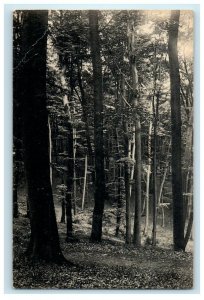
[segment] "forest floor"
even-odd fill
[[[56,210],[59,233],[62,251],[67,260],[77,265],[69,267],[65,265],[48,264],[42,262],[33,264],[27,260],[24,254],[29,240],[30,229],[29,228],[29,221],[22,212],[19,217],[14,220],[14,236],[13,249],[14,253],[13,268],[13,284],[14,288],[27,289],[189,289],[193,288],[193,241],[188,242],[187,252],[173,252],[170,229],[158,226],[158,245],[154,248],[146,243],[144,237],[142,241],[143,246],[139,249],[125,245],[124,241],[123,230],[118,238],[114,237],[113,215],[111,210],[106,211],[104,220],[103,241],[97,244],[90,243],[89,238],[91,230],[91,211],[79,212],[74,219],[74,232],[79,241],[72,243],[65,242],[66,234],[66,224],[59,223],[60,211],[58,206]]]

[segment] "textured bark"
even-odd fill
[[[88,105],[87,98],[85,94],[84,88],[82,83],[82,79],[81,68],[79,62],[79,60],[77,60],[77,72],[79,88],[81,93],[81,101],[83,116],[84,121],[85,125],[86,136],[88,153],[89,155],[89,165],[93,166],[94,162],[93,161],[94,155],[92,147],[91,140],[90,135],[91,137],[89,126],[88,116],[89,118],[88,111]],[[95,174],[94,169],[91,173],[92,179],[93,185],[95,181]]]
[[[61,192],[62,199],[61,208],[61,216],[60,223],[64,223],[66,222],[65,218],[66,214],[66,206],[65,197],[66,193],[65,195],[63,188]],[[62,186],[64,184],[64,180],[62,177],[62,184],[61,182]]]
[[[18,207],[18,189],[20,173],[20,168],[19,166],[21,158],[20,153],[20,146],[17,140],[18,139],[14,137],[14,149],[13,166],[13,216],[14,218],[18,218],[19,214]]]
[[[67,240],[69,240],[69,238],[73,236],[72,216],[72,197],[73,183],[74,173],[73,146],[73,130],[72,126],[70,122],[69,121],[67,125],[68,129],[68,150],[67,169],[66,184],[67,188],[66,197],[66,209],[67,229]]]
[[[160,96],[158,92],[153,98],[153,103],[154,121],[154,125],[153,144],[153,149],[154,147],[153,154],[153,220],[152,239],[152,245],[155,246],[156,246],[156,236],[157,216],[157,128],[158,124],[159,106],[159,98]]]
[[[61,252],[56,221],[52,192],[50,180],[49,155],[49,150],[48,116],[46,108],[46,59],[47,29],[48,15],[47,11],[24,11],[24,17],[22,37],[22,48],[24,52],[24,58],[21,63],[22,112],[23,126],[23,140],[24,150],[25,168],[28,187],[28,196],[30,213],[31,235],[30,243],[28,249],[28,254],[34,259],[43,259],[47,261],[63,262],[64,258]]]
[[[21,93],[19,77],[19,73],[14,71],[13,82],[13,217],[16,218],[18,217],[18,187],[20,174],[20,170],[19,166],[22,159],[21,155],[22,145],[21,141],[22,139],[22,119],[20,111],[21,111]],[[20,31],[21,25],[21,17],[20,19],[21,12],[16,10],[16,16],[14,17],[13,32],[13,62],[14,66],[18,65],[21,58],[21,29]]]
[[[141,245],[141,169],[142,165],[141,160],[141,128],[140,121],[138,118],[136,121],[135,129],[136,127],[135,140],[136,147],[135,160],[136,165],[135,174],[135,211],[134,230],[133,242],[136,247],[140,247]]]
[[[134,125],[135,133],[135,210],[134,225],[133,242],[136,247],[141,247],[141,165],[142,167],[141,160],[141,130],[140,117],[136,110],[137,110],[138,101],[139,97],[138,72],[137,66],[136,61],[137,63],[137,58],[135,54],[135,45],[136,47],[135,38],[135,29],[134,20],[129,20],[128,29],[128,41],[129,55],[131,67],[132,87],[132,105],[135,110],[135,127]]]
[[[143,234],[148,236],[149,220],[149,202],[150,194],[149,192],[150,188],[150,184],[151,166],[151,147],[152,129],[152,120],[150,120],[148,136],[148,146],[147,144],[148,150],[148,158],[147,169],[146,189],[145,206],[145,225]],[[152,110],[152,103],[151,105],[151,112]]]
[[[82,210],[84,210],[85,199],[86,189],[87,174],[87,166],[88,168],[87,161],[87,154],[85,155],[85,159],[84,174],[84,178],[83,187],[82,202]]]
[[[98,12],[93,10],[89,12],[90,39],[92,61],[93,67],[93,74],[94,96],[94,129],[95,161],[95,191],[94,195],[95,203],[93,215],[92,231],[91,236],[91,240],[94,242],[100,242],[102,235],[102,221],[104,208],[105,194],[105,183],[104,160],[104,152],[103,129],[103,103],[102,80],[102,70],[100,52],[100,45],[98,27]]]
[[[129,163],[125,163],[124,170],[124,174],[125,188],[126,206],[126,244],[130,244],[131,242],[131,210],[130,193],[130,168],[128,164]]]
[[[189,218],[186,232],[184,240],[184,248],[186,247],[191,234],[193,223],[193,213],[191,210]]]
[[[126,216],[125,214],[126,220],[126,244],[130,244],[131,242],[131,216],[130,187],[130,169],[129,162],[125,162],[124,167],[124,174],[125,192],[125,196],[126,212]],[[130,158],[130,143],[128,133],[128,124],[124,117],[123,120],[124,140],[124,154],[126,158]],[[121,79],[121,97],[124,98],[125,98],[125,84],[124,77],[122,74]]]
[[[180,81],[179,66],[177,45],[178,35],[178,29],[179,23],[180,11],[172,11],[170,20],[169,29],[169,36],[168,47],[170,70],[171,99],[171,117],[172,139],[172,182],[173,204],[173,231],[174,249],[177,251],[181,250],[185,250],[184,245],[184,206],[182,192],[182,180],[181,157],[181,114],[180,91]]]
[[[162,198],[162,194],[164,185],[166,178],[168,170],[169,162],[169,156],[171,144],[171,143],[170,141],[167,152],[165,165],[164,170],[164,171],[160,187],[158,198],[158,207],[160,206]]]
[[[117,168],[118,170],[118,181],[117,198],[117,205],[116,222],[116,229],[115,234],[117,238],[119,234],[119,232],[121,221],[122,209],[123,205],[122,200],[122,196],[121,192],[122,186],[121,170],[121,166],[119,163]]]

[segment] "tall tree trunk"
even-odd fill
[[[87,166],[88,168],[87,163],[87,154],[85,155],[85,159],[84,174],[84,178],[83,187],[82,202],[82,210],[84,210],[85,196],[86,190],[86,186],[87,172]]]
[[[174,250],[177,251],[181,250],[185,250],[184,245],[184,206],[182,192],[182,180],[181,157],[181,115],[180,92],[180,81],[179,66],[177,45],[178,35],[178,29],[179,23],[180,11],[171,11],[171,14],[169,28],[169,36],[168,47],[170,70],[171,99],[171,110],[172,144],[172,183],[173,205],[173,230]]]
[[[50,122],[50,118],[48,116],[48,120],[49,136],[49,154],[50,170],[50,180],[52,186],[52,135]]]
[[[73,211],[75,216],[76,214],[76,199],[77,195],[76,192],[77,188],[76,183],[76,138],[77,140],[76,128],[73,128]]]
[[[67,170],[66,184],[67,188],[66,197],[66,209],[67,229],[67,234],[66,239],[68,242],[73,235],[72,216],[72,195],[73,187],[74,173],[74,169],[73,150],[73,130],[72,125],[70,121],[69,120],[67,125],[68,127],[68,146],[67,144],[68,149]]]
[[[92,61],[93,67],[93,73],[94,95],[94,134],[95,156],[95,191],[94,195],[95,203],[93,215],[92,231],[91,236],[91,240],[94,242],[100,242],[102,235],[102,221],[104,208],[105,194],[105,183],[104,160],[104,152],[103,129],[103,102],[102,79],[102,69],[100,53],[100,45],[98,27],[98,12],[92,9],[89,13],[90,39]]]
[[[133,146],[132,144],[131,159],[133,159],[134,161],[135,157],[136,144],[135,133],[135,126],[133,126],[133,137],[132,141],[134,142],[132,142]],[[130,198],[132,194],[132,190],[134,175],[135,171],[135,167],[134,163],[131,167],[130,176]]]
[[[131,153],[130,141],[129,137],[128,128],[128,124],[124,117],[123,119],[123,123],[124,139],[124,154],[127,160],[124,164],[124,173],[125,193],[126,212],[125,217],[126,215],[126,244],[130,244],[131,242],[131,229],[132,225],[131,218],[131,211],[130,192],[130,165],[129,161]],[[121,97],[125,98],[125,84],[124,77],[122,74],[121,79]]]
[[[136,247],[140,247],[141,245],[141,131],[140,118],[139,120],[137,115],[136,117],[136,121],[135,130],[136,128],[135,139],[136,148],[135,159],[136,168],[135,181],[135,212],[134,229],[134,233],[133,242]]]
[[[148,160],[147,165],[146,184],[146,188],[145,205],[145,220],[144,235],[148,236],[149,220],[149,198],[150,194],[149,192],[150,188],[150,184],[151,166],[151,148],[152,130],[152,121],[151,119],[149,125],[148,140],[147,144],[148,152]],[[151,112],[152,110],[152,103],[151,105]]]
[[[62,189],[61,194],[62,198],[61,207],[62,211],[61,209],[61,216],[60,223],[64,223],[66,222],[65,220],[66,212],[65,197],[66,193],[65,195],[64,189]],[[62,176],[62,180],[61,184],[64,185],[64,179]],[[64,175],[65,174],[61,175],[64,176]]]
[[[157,216],[157,131],[159,107],[159,99],[160,95],[159,92],[155,95],[153,97],[153,102],[154,122],[154,129],[153,140],[154,144],[153,159],[153,220],[152,239],[152,245],[155,246],[156,246],[156,236]],[[155,101],[155,97],[156,95],[156,104]]]
[[[130,193],[130,170],[129,163],[127,162],[125,162],[124,171],[125,190],[126,204],[126,244],[130,244],[131,242],[131,223],[132,225],[131,218],[131,210]]]
[[[120,163],[119,163],[117,167],[118,172],[117,176],[118,174],[118,180],[117,197],[117,204],[116,221],[116,227],[115,236],[118,237],[119,233],[120,226],[121,222],[122,209],[123,205],[122,198],[121,189],[122,191],[122,186],[121,167],[122,167]]]
[[[18,210],[18,183],[19,179],[18,170],[16,170],[14,171],[13,180],[13,216],[14,218],[18,218],[19,213]]]
[[[82,108],[83,113],[83,117],[85,124],[86,136],[88,152],[90,157],[92,158],[93,156],[93,151],[91,143],[90,134],[88,118],[88,105],[87,100],[84,89],[82,82],[82,77],[80,64],[78,58],[77,60],[77,70],[78,82],[81,95],[81,99],[80,97]]]
[[[122,164],[119,162],[117,166],[117,204],[116,221],[116,227],[115,236],[118,237],[119,233],[120,226],[121,222],[121,218],[123,205],[123,194],[122,196],[123,188],[122,170]],[[117,128],[115,128],[115,136],[117,151],[117,156],[119,160],[121,158],[120,151],[119,141],[118,132]]]
[[[90,163],[89,161],[89,165],[93,166],[94,162],[93,160],[94,156],[91,142],[91,138],[89,126],[88,115],[88,107],[87,98],[85,94],[84,88],[82,82],[82,77],[80,64],[78,58],[77,60],[77,72],[79,88],[81,93],[81,99],[80,97],[82,107],[83,117],[85,125],[86,136],[88,153],[89,154],[87,158],[87,160],[89,156]],[[94,170],[92,170],[91,174],[93,185],[95,181],[95,174]]]
[[[13,81],[13,217],[16,218],[18,217],[18,188],[20,177],[20,163],[22,160],[20,153],[22,149],[22,143],[21,145],[22,135],[21,129],[22,127],[22,119],[20,111],[21,111],[21,90],[19,87],[20,85],[18,69],[17,72],[14,72]],[[21,11],[16,11],[16,17],[14,17],[13,30],[13,62],[14,66],[18,66],[22,50],[20,29],[21,27]]]
[[[138,76],[138,72],[136,63],[137,59],[135,55],[135,50],[136,44],[135,39],[134,20],[129,20],[128,29],[128,43],[130,62],[131,66],[132,88],[132,104],[135,109],[135,127],[134,125],[135,131],[135,171],[135,210],[134,227],[133,242],[136,247],[141,247],[141,130],[140,117],[136,110],[137,110],[139,95]]]
[[[67,189],[65,197],[66,209],[65,207],[66,212],[67,226],[67,232],[66,241],[68,241],[72,240],[73,235],[72,216],[72,192],[73,188],[74,172],[74,149],[73,132],[72,119],[72,115],[70,110],[70,106],[69,99],[66,94],[65,96],[64,94],[63,101],[65,113],[67,114],[67,146],[67,164],[66,185]],[[62,81],[63,84],[63,79]],[[63,78],[63,74],[62,77]]]
[[[46,57],[47,31],[48,15],[47,11],[24,11],[24,19],[22,31],[22,47],[24,56],[21,63],[21,73],[22,103],[23,135],[24,154],[26,175],[28,186],[28,195],[30,212],[31,236],[28,250],[28,254],[34,259],[43,259],[47,261],[51,261],[60,262],[64,260],[60,247],[57,227],[53,199],[50,179],[49,156],[49,149],[48,116],[46,106]]]
[[[18,189],[20,173],[20,155],[19,142],[18,142],[16,137],[14,137],[14,149],[13,166],[13,216],[14,218],[18,218],[19,213],[18,208]]]
[[[159,191],[158,200],[158,207],[159,207],[161,202],[163,189],[167,174],[169,163],[169,155],[171,144],[171,143],[170,141],[168,148],[166,156],[166,160],[164,169],[164,173],[162,179]]]

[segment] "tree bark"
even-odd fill
[[[149,127],[147,147],[148,149],[148,156],[147,171],[146,188],[145,205],[145,220],[144,235],[148,236],[149,220],[149,202],[150,194],[149,192],[150,188],[150,184],[151,166],[151,148],[152,130],[152,120],[150,120]],[[152,103],[151,105],[151,112],[152,110]]]
[[[46,106],[46,57],[47,31],[48,15],[47,11],[24,11],[24,19],[22,33],[22,48],[24,52],[24,57],[21,62],[22,113],[23,125],[23,138],[24,152],[25,168],[28,186],[28,194],[30,213],[31,235],[30,241],[27,253],[34,259],[42,259],[48,261],[60,262],[64,261],[60,246],[56,221],[52,192],[50,180],[49,155],[49,149],[48,116]]]
[[[105,194],[105,183],[104,160],[104,152],[103,129],[103,102],[102,79],[102,69],[100,53],[100,45],[98,27],[98,11],[91,10],[89,13],[90,39],[92,61],[93,67],[94,101],[94,134],[95,156],[95,191],[94,195],[95,203],[93,215],[92,231],[91,236],[91,241],[96,242],[100,242],[102,235],[102,221],[104,208]]]
[[[62,188],[61,194],[62,198],[61,207],[61,216],[60,223],[64,223],[66,222],[65,218],[66,214],[65,195],[66,195],[63,189]],[[62,176],[62,183],[60,184],[64,185],[64,180]]]
[[[136,170],[135,179],[135,214],[134,227],[134,231],[133,242],[136,247],[140,247],[141,245],[141,129],[140,120],[136,118],[136,123],[135,127],[136,131],[135,136],[135,142],[136,146],[135,161],[136,167],[135,172]]]
[[[139,96],[138,76],[138,72],[136,63],[137,59],[135,54],[135,50],[136,42],[135,44],[134,25],[134,20],[129,20],[128,29],[128,41],[129,55],[131,67],[132,87],[132,105],[135,111],[135,126],[133,127],[135,130],[135,187],[135,210],[134,225],[133,242],[136,247],[141,247],[141,130],[140,117],[137,112],[137,108]]]
[[[126,244],[131,244],[131,224],[132,226],[131,217],[131,211],[130,192],[130,165],[129,161],[125,161],[124,166],[124,174],[125,192],[126,215],[125,213],[126,220]],[[128,129],[128,124],[124,117],[123,116],[123,121],[124,141],[124,154],[127,159],[130,159],[130,154],[131,156],[130,149],[131,151]],[[125,97],[125,84],[124,77],[122,74],[121,79],[121,97]]]
[[[68,136],[67,141],[68,139],[68,143],[67,148],[68,146],[67,170],[66,184],[67,188],[66,197],[66,210],[67,228],[67,235],[66,240],[69,241],[69,239],[73,237],[72,215],[72,194],[73,188],[74,172],[73,147],[74,142],[73,141],[73,130],[72,125],[69,120],[67,124],[68,130]]]
[[[154,122],[154,128],[153,141],[154,145],[153,158],[153,220],[152,239],[152,245],[155,246],[156,246],[156,236],[157,216],[157,128],[158,124],[159,104],[159,96],[160,98],[159,92],[155,95],[153,97],[153,102]],[[155,97],[156,95],[156,104],[155,101]]]
[[[169,163],[169,155],[171,144],[171,142],[170,142],[168,147],[166,159],[164,170],[164,172],[161,183],[159,191],[158,200],[158,207],[159,207],[161,202],[163,189],[167,174]]]
[[[88,168],[87,163],[87,154],[85,154],[85,159],[84,174],[84,178],[83,187],[82,202],[82,210],[84,210],[85,199],[86,187],[87,172],[87,166]]]
[[[177,251],[181,250],[185,250],[184,243],[184,207],[182,191],[182,180],[181,157],[181,114],[180,91],[180,81],[179,66],[177,45],[178,37],[178,29],[179,23],[180,11],[172,11],[171,14],[169,28],[169,33],[168,50],[169,56],[170,74],[171,96],[171,119],[172,141],[172,183],[173,205],[173,230],[174,250]]]

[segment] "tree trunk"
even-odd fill
[[[19,143],[17,142],[17,138],[14,137],[14,149],[13,166],[13,216],[14,218],[18,218],[19,213],[18,208],[18,191],[19,179],[20,173],[19,175],[20,169],[19,171],[20,158],[20,154]]]
[[[152,239],[152,245],[155,246],[156,246],[156,236],[157,216],[157,125],[158,121],[159,105],[159,96],[160,98],[159,91],[156,95],[156,104],[155,101],[155,94],[153,97],[153,102],[154,122],[154,130],[153,139],[154,143],[153,160],[153,220]]]
[[[131,211],[130,192],[130,164],[127,160],[124,164],[124,173],[125,193],[126,213],[125,215],[126,219],[126,244],[130,244],[131,242],[131,223],[132,225],[131,218]],[[123,119],[123,123],[124,139],[124,153],[125,157],[129,160],[130,159],[131,151],[128,129],[128,124],[124,117]],[[124,77],[122,74],[121,79],[121,97],[125,98],[125,84]]]
[[[171,11],[171,15],[169,27],[169,36],[168,47],[170,70],[171,99],[171,117],[172,139],[172,183],[173,205],[173,230],[174,250],[177,251],[181,250],[185,250],[184,245],[184,206],[182,192],[182,180],[181,157],[181,115],[180,92],[180,81],[179,66],[177,45],[178,35],[178,29],[179,23],[180,11]]]
[[[169,155],[171,143],[170,141],[168,148],[166,159],[166,161],[164,169],[164,173],[162,179],[162,181],[160,187],[158,198],[158,207],[159,207],[161,202],[163,189],[166,178],[167,173],[169,164]]]
[[[137,110],[138,101],[139,97],[138,72],[136,63],[137,59],[135,55],[135,45],[136,47],[135,39],[134,20],[129,20],[128,29],[128,45],[130,62],[131,66],[132,88],[132,105],[135,109],[135,127],[134,125],[135,131],[135,171],[135,208],[134,227],[133,242],[136,247],[141,247],[141,130],[140,117],[136,110]]]
[[[20,171],[16,170],[14,171],[13,180],[13,216],[14,218],[18,218],[19,213],[18,212],[18,185],[19,177],[18,172]]]
[[[120,163],[119,163],[117,168],[118,170],[118,181],[117,198],[117,204],[116,221],[116,227],[115,236],[118,237],[119,233],[120,226],[121,222],[122,209],[123,205],[122,198],[121,189],[122,191],[122,186],[121,167],[122,167]]]
[[[115,236],[118,237],[119,233],[120,226],[121,222],[121,218],[123,205],[123,194],[122,196],[123,188],[122,170],[122,164],[120,163],[118,163],[117,168],[117,181],[118,179],[117,188],[117,204],[116,221],[116,227]],[[115,128],[115,136],[117,151],[117,156],[119,160],[121,158],[120,151],[119,143],[118,132],[117,128]]]
[[[50,170],[50,180],[52,186],[52,135],[50,122],[50,118],[48,116],[48,120],[49,136],[49,154]]]
[[[146,188],[145,205],[145,220],[144,235],[148,236],[149,220],[149,199],[150,193],[149,195],[150,185],[151,165],[151,147],[152,129],[152,121],[151,119],[149,124],[148,141],[148,146],[147,144],[148,150],[148,159],[147,168],[147,172],[146,177],[147,175],[146,184]],[[151,105],[151,112],[152,110],[152,103]]]
[[[105,183],[104,160],[104,152],[103,129],[103,102],[102,79],[102,69],[100,53],[100,45],[98,27],[98,12],[93,10],[89,11],[90,40],[92,61],[93,67],[93,74],[94,96],[94,134],[95,156],[95,191],[94,195],[95,203],[93,215],[92,231],[91,236],[91,240],[94,242],[100,242],[102,235],[102,221],[104,208],[105,194]]]
[[[126,205],[126,244],[130,244],[131,242],[131,211],[130,194],[130,170],[129,163],[126,162],[124,168],[124,173],[125,187]]]
[[[61,216],[60,223],[64,223],[66,222],[65,220],[66,212],[65,195],[67,194],[65,194],[63,189],[62,188],[61,194],[62,198],[61,207],[62,208],[61,213],[62,211]],[[64,185],[64,180],[62,177],[62,183],[60,184]]]
[[[66,240],[69,241],[70,237],[71,239],[73,235],[72,216],[72,193],[73,187],[74,173],[74,169],[73,150],[73,130],[72,125],[69,120],[67,125],[68,127],[68,146],[67,144],[68,149],[67,170],[66,184],[67,188],[66,197],[66,209],[67,229],[67,235]]]
[[[76,214],[76,199],[77,195],[76,192],[77,188],[76,183],[76,141],[77,137],[76,132],[76,128],[73,128],[73,198],[72,196],[73,200],[73,211],[75,216]]]
[[[20,173],[19,175],[20,169],[20,163],[22,160],[20,153],[22,149],[22,143],[21,145],[22,135],[21,129],[22,127],[21,106],[21,88],[19,88],[20,84],[18,71],[13,74],[13,133],[13,217],[16,218],[18,217],[18,188]],[[13,65],[16,66],[18,65],[21,58],[22,50],[20,29],[21,27],[21,11],[16,11],[16,16],[13,21]]]
[[[84,175],[84,180],[83,187],[82,202],[82,210],[84,210],[85,197],[86,189],[86,185],[87,171],[87,153],[85,156],[85,160]]]
[[[135,129],[136,127],[135,140],[136,147],[135,162],[136,166],[135,183],[135,212],[134,229],[134,233],[133,242],[136,247],[140,247],[141,245],[141,129],[140,120],[136,118],[136,122]]]
[[[134,175],[135,171],[135,167],[134,163],[131,167],[130,176],[130,198],[132,194],[132,190]],[[133,142],[131,154],[131,159],[133,159],[134,161],[135,157],[135,149],[136,151],[135,147],[136,149],[135,144],[136,143],[135,136],[135,126],[133,126]]]
[[[48,15],[47,11],[24,11],[24,19],[22,31],[22,40],[24,55],[22,62],[21,76],[22,100],[23,136],[25,167],[28,188],[28,195],[30,212],[31,236],[28,250],[28,254],[34,259],[42,259],[47,261],[62,262],[64,258],[61,252],[56,221],[52,192],[50,180],[49,149],[48,115],[46,108],[46,59],[47,29]]]
[[[60,218],[60,223],[66,223],[65,219],[66,211],[66,207],[64,199],[63,198],[61,206],[62,210],[61,219]]]

